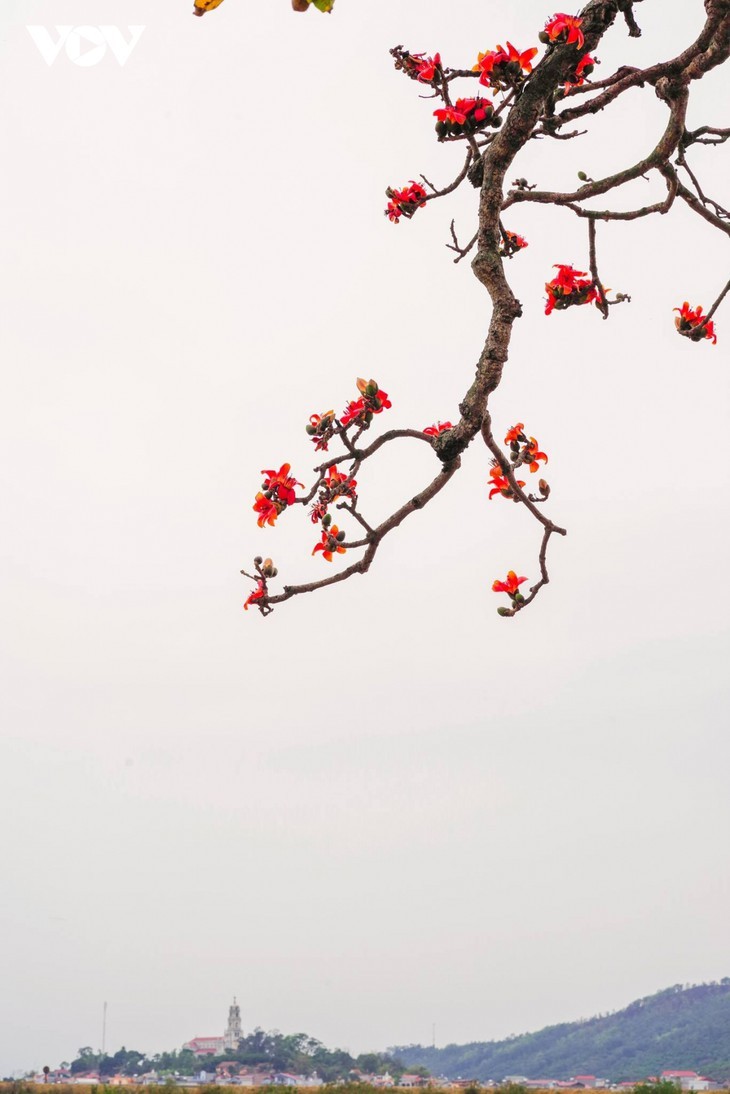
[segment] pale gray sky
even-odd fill
[[[671,309],[686,299],[708,307],[727,277],[723,239],[681,207],[666,218],[598,230],[604,282],[634,297],[606,323],[590,308],[544,318],[542,286],[556,261],[586,268],[585,225],[554,209],[515,208],[505,220],[531,244],[509,267],[525,311],[493,410],[498,430],[522,419],[550,456],[551,512],[570,532],[551,552],[552,585],[520,619],[499,620],[491,582],[512,567],[534,578],[539,535],[528,515],[486,493],[488,457],[475,443],[451,488],[386,542],[369,576],[281,607],[268,621],[240,609],[250,586],[237,573],[256,553],[272,554],[287,582],[326,573],[306,512],[287,513],[275,530],[258,531],[251,508],[261,469],[288,461],[306,482],[315,459],[303,428],[310,412],[345,406],[357,375],[375,376],[394,401],[382,424],[420,427],[455,415],[482,343],[489,303],[466,264],[454,267],[444,246],[451,216],[468,239],[477,195],[466,191],[395,228],[382,215],[385,187],[425,174],[443,183],[456,171],[460,152],[434,143],[430,103],[392,69],[387,48],[399,42],[464,66],[505,38],[526,49],[553,10],[540,0],[339,0],[335,16],[293,16],[286,0],[227,0],[217,13],[196,21],[182,0],[2,0],[0,47],[3,159],[0,335],[2,343],[3,674],[0,1073],[70,1058],[80,1044],[100,1044],[102,1001],[109,1000],[108,1044],[156,1051],[222,1028],[231,995],[238,993],[245,1025],[303,1031],[354,1051],[415,1040],[487,1039],[616,1007],[664,985],[728,975],[727,470],[729,311],[718,314],[718,347],[677,338]],[[596,177],[653,148],[665,115],[654,95],[635,93],[579,142],[531,145],[514,169],[542,186],[572,186],[579,168]],[[638,43],[619,25],[601,46],[602,71],[663,58],[684,47],[704,18],[701,0],[646,0]],[[145,25],[127,64],[74,65],[64,52],[48,67],[25,25]],[[380,516],[432,473],[429,452],[391,446],[360,477],[364,513]],[[719,123],[728,81],[718,72],[696,89],[689,124]],[[727,150],[697,150],[693,160],[715,191],[727,176]],[[646,201],[657,185],[639,179],[622,201]]]

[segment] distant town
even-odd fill
[[[267,1034],[258,1029],[245,1037],[242,1031],[240,1008],[235,998],[229,1009],[227,1025],[222,1035],[197,1035],[182,1044],[180,1052],[164,1053],[149,1059],[141,1053],[122,1049],[113,1055],[82,1048],[75,1062],[26,1075],[26,1083],[76,1085],[100,1084],[106,1087],[151,1086],[198,1087],[202,1085],[255,1087],[303,1087],[360,1084],[375,1088],[501,1089],[514,1093],[531,1090],[632,1090],[638,1086],[655,1086],[664,1093],[730,1089],[730,1080],[718,1081],[692,1070],[672,1069],[618,1083],[588,1073],[564,1078],[506,1075],[500,1080],[479,1081],[469,1076],[431,1075],[422,1067],[409,1071],[396,1056],[385,1053],[368,1053],[356,1058],[341,1050],[330,1051],[314,1039],[299,1035]],[[281,1066],[283,1061],[306,1061],[306,1067],[289,1069]]]

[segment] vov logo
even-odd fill
[[[54,26],[55,36],[44,26],[29,24],[26,28],[47,64],[52,66],[63,50],[70,61],[81,67],[90,67],[99,64],[105,57],[109,51],[121,67],[125,65],[139,41],[146,27],[142,25],[131,26],[127,28],[129,35],[127,39],[119,27],[110,25],[87,26],[58,25]]]

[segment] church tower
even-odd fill
[[[224,1046],[225,1050],[236,1051],[242,1038],[240,1008],[234,995],[233,1003],[229,1008],[228,1022],[224,1036]]]

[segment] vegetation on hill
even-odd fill
[[[196,1075],[202,1070],[213,1072],[218,1064],[232,1062],[247,1070],[263,1070],[308,1075],[315,1073],[327,1082],[351,1078],[353,1070],[369,1074],[381,1074],[387,1071],[397,1078],[407,1069],[402,1062],[385,1053],[367,1053],[354,1057],[342,1049],[329,1050],[317,1040],[305,1034],[288,1035],[256,1029],[241,1041],[237,1050],[213,1057],[198,1058],[189,1050],[174,1051],[148,1056],[144,1053],[123,1047],[116,1053],[103,1055],[95,1052],[89,1047],[80,1048],[70,1067],[72,1074],[77,1075],[86,1072],[98,1072],[102,1078],[116,1074],[134,1076],[153,1070],[160,1074]]]
[[[671,1069],[690,1069],[718,1080],[730,1079],[730,977],[717,982],[689,987],[677,985],[636,1001],[616,1013],[558,1025],[503,1040],[433,1048],[419,1045],[401,1046],[391,1049],[407,1066],[425,1065],[432,1074],[500,1080],[509,1074],[537,1078],[567,1078],[580,1074],[591,1074],[617,1081],[639,1079]]]

